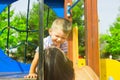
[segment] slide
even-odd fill
[[[26,74],[28,74],[30,68],[30,64],[24,63],[19,62],[9,57],[5,54],[3,50],[0,49],[0,78],[3,77],[1,78],[6,78],[11,76],[12,77],[18,77],[16,78],[21,77],[22,77]]]

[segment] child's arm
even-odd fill
[[[25,75],[24,78],[37,78],[36,69],[36,68],[38,64],[39,57],[39,53],[35,53],[35,55],[33,61],[32,61],[29,73],[26,77]]]

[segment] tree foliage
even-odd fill
[[[105,34],[101,36],[101,44],[105,45],[103,46],[101,47],[105,47],[102,49],[102,51],[105,55],[105,57],[109,56],[110,54],[114,57],[112,58],[118,58],[120,55],[120,16],[119,16],[115,19],[117,20],[113,23],[114,24],[110,26],[109,30],[109,34]]]
[[[3,11],[1,15],[0,13],[0,41],[1,43],[0,48],[2,48],[4,50],[6,48],[7,42],[6,41],[8,37],[8,33],[7,35],[9,29],[10,30],[11,30],[10,34],[11,36],[9,38],[9,44],[16,45],[15,44],[16,42],[13,43],[12,41],[14,40],[15,36],[13,33],[15,33],[15,30],[9,28],[8,25],[8,8],[6,8],[4,12]],[[14,11],[12,10],[9,16],[11,19],[14,13]],[[11,20],[10,20],[11,22],[13,21]],[[10,46],[11,46],[12,45],[10,45]]]

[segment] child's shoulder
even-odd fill
[[[48,36],[44,38],[44,42],[45,44],[47,43],[51,44],[50,43],[52,44],[52,40],[50,36]]]
[[[52,37],[48,36],[43,39],[45,40],[50,40],[51,38]]]

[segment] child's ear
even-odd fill
[[[50,36],[52,33],[52,29],[51,28],[49,29],[48,30]]]

